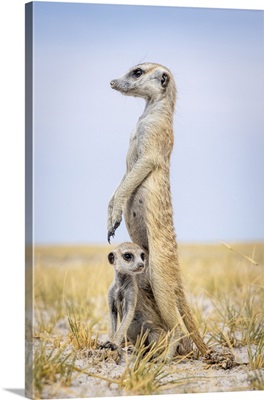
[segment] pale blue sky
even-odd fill
[[[106,243],[106,219],[108,202],[125,171],[125,159],[130,133],[144,108],[144,100],[125,97],[110,89],[109,82],[140,61],[152,61],[166,65],[174,75],[178,91],[178,96],[174,123],[175,143],[171,163],[171,181],[175,227],[179,241],[199,242],[264,240],[264,75],[263,11],[216,10],[167,7],[120,6],[34,2],[34,234],[36,243]],[[128,240],[124,222],[116,233],[115,242]]]

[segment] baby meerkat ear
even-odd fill
[[[163,74],[162,72],[161,80],[161,84],[163,88],[166,88],[169,82],[169,78],[170,79],[168,74],[164,72]]]
[[[110,264],[114,264],[115,258],[115,256],[113,252],[112,252],[108,254],[108,260]]]

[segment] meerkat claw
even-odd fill
[[[109,231],[108,232],[108,243],[111,244],[111,236],[115,237],[114,236],[115,234],[113,230]]]
[[[113,228],[114,231],[120,226],[121,220],[120,221],[116,221]]]
[[[121,222],[121,219],[120,221],[116,221],[112,229],[108,231],[108,241],[110,245],[111,237],[111,236],[113,237],[115,236],[115,232],[117,228],[118,228]]]

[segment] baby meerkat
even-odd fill
[[[124,214],[127,228],[132,241],[140,246],[147,253],[147,279],[145,279],[146,287],[150,284],[154,299],[162,319],[170,330],[175,332],[168,354],[168,358],[174,356],[177,345],[177,338],[187,331],[202,354],[207,353],[207,348],[200,334],[187,301],[182,281],[181,269],[179,265],[177,245],[173,222],[173,215],[170,185],[170,158],[174,140],[173,129],[173,118],[176,96],[176,86],[171,72],[165,67],[159,64],[149,63],[143,63],[132,68],[125,74],[119,78],[111,81],[111,87],[125,95],[145,98],[146,104],[144,111],[131,135],[126,162],[126,172],[109,203],[108,210],[108,242],[114,236]],[[175,328],[180,322],[182,326],[181,330]]]
[[[114,280],[109,289],[108,293],[109,313],[110,317],[109,326],[109,340],[100,347],[109,348],[113,350],[120,347],[126,337],[134,346],[139,335],[146,334],[145,345],[158,341],[161,335],[166,335],[167,331],[166,325],[163,321],[155,304],[152,292],[142,291],[139,286],[139,281],[144,278],[146,270],[146,262],[145,253],[137,244],[127,242],[119,245],[116,249],[109,253],[108,257],[109,263],[113,265],[115,269],[115,275]],[[186,353],[183,342],[177,344],[176,355],[182,355]],[[117,329],[118,315],[121,323]]]

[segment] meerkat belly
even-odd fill
[[[135,190],[127,201],[124,212],[124,215],[127,228],[132,241],[140,246],[149,252],[149,235],[153,219],[154,217],[155,222],[154,226],[158,226],[160,231],[169,229],[167,227],[172,225],[172,210],[169,181],[164,171],[160,170],[151,173],[137,189]]]
[[[147,194],[146,189],[144,184],[143,184],[135,190],[127,201],[124,212],[124,214],[126,225],[128,231],[132,241],[140,246],[144,249],[148,251],[148,243],[146,222],[145,213],[145,203]]]

